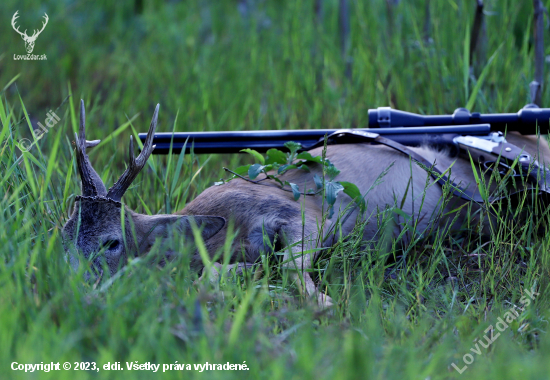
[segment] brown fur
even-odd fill
[[[267,230],[269,237],[285,235],[287,244],[302,240],[301,202],[305,203],[304,250],[320,248],[318,231],[323,212],[322,207],[323,199],[319,196],[302,198],[299,202],[293,200],[292,193],[280,190],[274,183],[266,185],[253,184],[241,179],[235,179],[226,184],[208,188],[179,213],[184,214],[218,215],[228,220],[234,220],[240,231],[233,244],[233,262],[254,262],[266,247],[262,240],[256,238],[256,231]],[[372,186],[383,170],[393,163],[382,183],[371,190],[366,199],[368,207],[363,219],[375,216],[377,211],[388,205],[399,205],[405,195],[408,181],[412,177],[402,210],[418,221],[418,232],[433,227],[444,226],[451,218],[439,219],[441,215],[450,211],[466,201],[456,198],[441,210],[442,188],[433,181],[423,169],[409,161],[408,157],[386,146],[362,144],[328,146],[327,156],[341,172],[336,179],[355,183],[363,195]],[[444,172],[452,163],[452,179],[463,187],[476,192],[475,181],[469,161],[450,157],[447,153],[424,147],[413,149],[431,162],[437,162],[436,167]],[[539,145],[536,137],[510,133],[507,140],[522,148],[542,161],[550,162],[550,151],[544,139]],[[320,165],[310,165],[311,173],[300,171],[291,171],[281,179],[298,184],[301,189],[314,189],[313,173],[322,174]],[[352,231],[358,219],[358,209],[341,225],[334,225],[339,220],[335,214],[324,228],[324,234],[331,231],[335,234],[346,236]],[[212,254],[218,251],[225,241],[226,226],[207,242],[208,251]],[[365,238],[371,239],[377,235],[378,227],[372,217],[365,229]],[[296,263],[298,267],[310,267],[314,259],[314,255],[297,256]],[[347,195],[340,193],[337,199],[336,210],[343,210],[351,200]],[[303,272],[306,291],[310,294],[318,293],[308,274]],[[310,151],[313,156],[321,155],[321,148]],[[394,236],[399,234],[401,226],[395,225]],[[327,239],[323,246],[331,245],[334,239]],[[200,258],[194,257],[195,264],[200,267]],[[430,184],[423,195],[427,178]],[[461,224],[463,219],[457,218],[457,224]],[[321,294],[322,301],[327,303],[326,298]]]

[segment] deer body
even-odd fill
[[[349,234],[359,220],[368,221],[364,230],[364,239],[379,238],[378,213],[388,206],[395,206],[411,217],[407,223],[417,222],[417,231],[421,233],[430,228],[453,228],[448,224],[453,217],[440,217],[467,201],[456,197],[446,204],[442,202],[443,189],[431,179],[426,171],[410,161],[409,157],[386,146],[365,144],[332,145],[327,147],[327,158],[341,171],[335,180],[353,182],[366,197],[366,211],[360,215],[359,207],[353,207],[353,200],[341,192],[337,198],[334,215],[322,225],[326,207],[321,196],[303,196],[296,202],[291,192],[284,191],[274,182],[264,181],[259,184],[236,178],[224,184],[208,188],[182,210],[174,215],[140,215],[126,208],[126,236],[122,237],[119,199],[144,164],[152,150],[152,138],[156,126],[157,108],[142,152],[137,159],[133,159],[131,142],[129,167],[122,177],[108,192],[91,166],[85,153],[85,147],[97,144],[85,140],[82,104],[81,132],[77,140],[78,163],[83,185],[83,196],[76,202],[73,214],[63,229],[64,240],[88,256],[94,251],[104,248],[104,258],[113,274],[122,265],[128,256],[146,253],[157,238],[166,237],[168,227],[175,226],[184,238],[192,236],[189,219],[191,215],[202,231],[208,253],[213,258],[225,245],[228,222],[233,222],[237,237],[232,242],[231,263],[255,263],[262,255],[298,242],[285,256],[285,266],[303,272],[293,277],[303,279],[302,286],[308,295],[316,297],[327,306],[331,299],[318,291],[306,270],[312,266],[318,249],[333,245],[338,238]],[[426,147],[413,148],[431,162],[435,162],[438,169],[442,172],[452,165],[452,180],[464,188],[475,190],[476,186],[470,162]],[[536,137],[508,134],[507,139],[543,162],[550,162],[550,151],[547,144],[538,144]],[[321,164],[309,164],[311,172],[296,170],[285,173],[281,179],[297,184],[302,191],[315,188],[313,174],[322,175]],[[199,270],[204,266],[197,252],[190,261],[194,268]],[[393,226],[393,234],[396,238],[403,228],[401,220]],[[134,228],[137,236],[148,236],[137,244],[130,232]],[[379,185],[372,187],[382,172],[389,167]],[[337,215],[346,209],[350,211],[348,217],[341,220]],[[321,156],[321,147],[309,152],[314,156]],[[76,267],[78,257],[71,254],[71,263]],[[97,268],[101,261],[94,261]],[[294,260],[288,260],[291,253]],[[99,189],[94,193],[93,186]]]
[[[254,263],[263,254],[269,253],[273,246],[278,250],[294,243],[301,242],[293,247],[294,260],[289,260],[289,253],[283,255],[283,261],[291,261],[284,266],[303,271],[301,274],[291,272],[297,281],[304,280],[303,286],[308,295],[318,297],[321,304],[330,305],[331,301],[327,296],[319,292],[306,270],[311,268],[316,258],[316,253],[301,254],[332,246],[340,236],[346,236],[353,230],[358,220],[369,220],[364,230],[364,239],[372,239],[380,236],[377,220],[377,211],[383,211],[386,205],[399,207],[404,197],[406,199],[401,210],[419,220],[417,230],[422,231],[442,221],[436,217],[465,200],[457,200],[441,210],[442,188],[431,180],[424,195],[428,173],[415,164],[411,165],[408,157],[385,146],[365,144],[330,145],[327,149],[327,157],[341,172],[335,179],[355,183],[363,195],[368,191],[388,165],[393,164],[378,186],[373,187],[367,195],[365,212],[361,218],[357,207],[342,224],[338,217],[337,212],[345,209],[354,201],[341,192],[337,198],[334,217],[325,221],[320,237],[321,222],[328,208],[321,196],[303,196],[299,201],[295,201],[291,192],[284,192],[275,184],[264,186],[239,179],[235,179],[225,184],[208,188],[181,211],[181,215],[216,215],[233,221],[238,234],[232,245],[232,263]],[[310,165],[311,172],[298,171],[290,172],[280,179],[295,183],[302,189],[314,189],[313,174],[322,175],[321,164]],[[227,225],[206,242],[207,251],[213,256],[225,244]],[[416,148],[417,152],[440,162],[443,167],[448,167],[453,160],[444,153],[425,148]],[[454,167],[453,174],[460,171],[468,181],[473,180],[470,163],[465,162]],[[203,264],[197,253],[192,260],[192,265],[199,270]],[[397,237],[403,227],[395,223],[393,227],[393,237]],[[314,156],[321,155],[322,148],[309,151]],[[272,244],[265,244],[264,233]],[[305,223],[302,223],[302,204]],[[411,183],[407,192],[407,184],[410,178]]]
[[[341,171],[336,180],[355,183],[366,197],[367,207],[362,216],[357,206],[343,222],[338,219],[337,212],[345,209],[354,201],[343,193],[339,193],[335,206],[337,213],[322,226],[323,238],[319,237],[321,221],[328,208],[321,196],[303,196],[299,201],[295,201],[291,192],[284,192],[274,183],[264,186],[246,181],[238,178],[222,185],[210,187],[191,202],[179,213],[183,215],[215,215],[234,222],[239,231],[232,247],[232,263],[254,263],[264,253],[298,242],[303,242],[293,248],[294,260],[285,266],[300,270],[311,268],[317,253],[300,254],[332,246],[340,237],[350,234],[359,220],[368,220],[364,232],[364,239],[380,238],[380,228],[377,222],[377,211],[383,211],[386,206],[395,206],[411,217],[409,224],[417,221],[417,232],[421,233],[431,228],[457,228],[462,224],[465,213],[459,214],[452,226],[453,215],[441,218],[445,214],[469,201],[455,197],[446,204],[442,203],[443,189],[421,168],[403,154],[383,145],[359,144],[327,146],[327,158]],[[447,153],[424,147],[410,148],[436,165],[443,172],[452,165],[452,181],[476,194],[476,185],[470,161],[450,157]],[[550,150],[547,143],[539,144],[536,136],[526,136],[512,133],[507,136],[507,140],[528,152],[541,162],[550,162]],[[302,190],[315,188],[313,174],[322,175],[321,164],[309,164],[311,172],[300,171],[287,172],[280,180],[298,184]],[[318,292],[308,273],[304,270],[300,276],[295,273],[295,279],[302,277],[307,295],[316,295],[323,304],[330,304],[330,298]],[[205,242],[208,251],[212,256],[224,246],[227,225]],[[401,220],[393,226],[393,237],[398,237],[403,227]],[[192,263],[197,269],[203,265],[198,254],[193,257]],[[379,185],[372,187],[380,175],[392,163]],[[309,151],[314,156],[321,156],[322,147]],[[265,244],[265,234],[274,244]],[[404,235],[401,242],[406,242],[410,236]],[[302,222],[302,205],[305,222]],[[288,261],[288,253],[283,260]],[[473,203],[474,210],[479,207]]]
[[[235,260],[242,261],[240,246],[245,245],[246,261],[251,263],[258,259],[261,251],[265,249],[262,238],[262,228],[271,235],[276,234],[281,238],[286,235],[287,243],[294,243],[302,238],[302,203],[304,207],[305,227],[304,236],[317,241],[318,226],[328,208],[320,195],[301,197],[300,201],[295,201],[291,192],[282,191],[275,183],[264,185],[256,184],[237,178],[225,184],[208,188],[181,211],[181,215],[219,215],[228,220],[233,219],[239,230],[239,238],[234,241]],[[407,157],[386,147],[367,144],[331,145],[327,150],[327,157],[341,172],[335,179],[355,183],[364,195],[388,165],[393,164],[379,186],[374,187],[367,197],[367,207],[364,216],[375,215],[378,208],[382,210],[387,205],[400,204],[411,176],[411,166]],[[403,208],[404,213],[412,215],[415,209],[420,218],[420,228],[425,230],[430,222],[426,215],[434,211],[439,203],[442,191],[438,184],[429,186],[423,208],[419,211],[419,205],[426,182],[427,173],[413,163],[412,168],[412,180]],[[332,245],[338,234],[348,235],[353,229],[360,214],[357,207],[341,226],[337,216],[338,210],[344,210],[353,200],[343,193],[339,193],[335,206],[336,214],[325,222],[324,231],[332,235],[324,242],[323,247]],[[280,179],[298,184],[301,190],[315,188],[313,173],[322,176],[321,164],[309,165],[311,172],[300,171],[288,172]],[[208,250],[213,253],[224,243],[226,226],[221,231],[206,242]],[[365,236],[375,237],[378,228],[374,217],[372,223],[368,223],[365,230]],[[422,151],[446,161],[451,161],[444,154],[427,149],[418,148]],[[321,155],[321,148],[310,151],[313,156]],[[413,202],[413,194],[417,199]],[[308,249],[313,248],[310,243]]]

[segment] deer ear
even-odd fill
[[[141,226],[140,231],[136,231],[144,240],[140,243],[141,249],[146,249],[154,243],[157,237],[167,238],[171,230],[187,238],[193,238],[193,222],[200,229],[203,240],[206,240],[213,236],[223,228],[226,220],[222,217],[212,216],[188,215],[184,216],[174,215],[156,215],[152,216],[140,215],[136,215],[135,226]]]

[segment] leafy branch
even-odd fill
[[[232,174],[231,178],[214,183],[217,185],[221,185],[235,178],[239,178],[255,184],[260,184],[265,180],[272,180],[278,183],[283,191],[292,192],[295,200],[299,199],[301,195],[310,196],[324,193],[325,200],[329,206],[329,219],[333,216],[335,203],[338,195],[342,191],[354,200],[363,212],[365,207],[365,202],[358,187],[353,183],[334,180],[340,172],[328,159],[320,156],[312,156],[308,151],[298,152],[302,147],[300,143],[290,141],[283,145],[290,151],[286,153],[277,149],[269,149],[265,156],[253,149],[243,149],[242,151],[250,154],[258,163],[241,166],[233,170],[225,168],[223,169]],[[312,174],[316,189],[309,189],[305,192],[301,192],[297,184],[279,178],[290,170],[303,170],[310,173],[308,163],[322,164],[324,176],[328,177],[323,179],[317,174]],[[263,174],[264,178],[256,179]],[[289,186],[290,190],[284,187]]]

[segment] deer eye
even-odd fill
[[[102,248],[104,248],[107,250],[115,250],[119,245],[119,241],[117,240],[107,240],[102,244]]]

